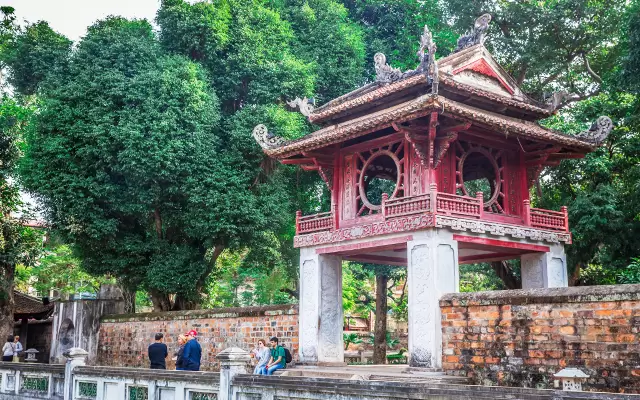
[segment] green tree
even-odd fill
[[[33,112],[32,108],[22,107],[12,99],[4,96],[0,100],[0,335],[7,336],[13,332],[13,322],[14,298],[13,294],[15,273],[17,264],[30,265],[35,261],[42,246],[42,236],[38,231],[24,226],[25,221],[29,215],[20,200],[19,190],[15,182],[16,165],[21,155],[20,147],[22,146],[24,132],[28,128]]]

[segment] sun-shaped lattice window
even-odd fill
[[[504,194],[502,190],[504,183],[504,176],[503,172],[504,168],[503,151],[489,148],[464,142],[457,142],[456,157],[456,190],[458,195],[475,196],[477,192],[483,192],[484,210],[496,213],[504,213]]]
[[[378,213],[381,209],[382,198],[383,192],[387,194],[389,199],[404,196],[404,141],[399,141],[368,151],[357,153],[357,182],[356,198],[358,206],[358,216],[373,214]]]

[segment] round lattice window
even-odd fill
[[[484,207],[488,209],[496,208],[499,213],[502,209],[499,204],[498,200],[501,195],[501,171],[497,161],[497,157],[486,149],[481,147],[470,147],[467,151],[463,153],[459,160],[458,167],[458,175],[460,183],[459,188],[465,196],[475,196],[480,190],[483,194]]]
[[[401,178],[400,167],[400,162],[397,156],[393,152],[386,150],[380,150],[371,155],[363,165],[359,180],[359,196],[364,206],[372,210],[380,210],[383,192],[387,194],[389,198],[393,198],[397,195],[400,185]]]

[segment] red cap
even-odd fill
[[[192,330],[188,332],[187,335],[190,336],[197,337],[197,332],[194,330]]]

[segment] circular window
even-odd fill
[[[363,166],[363,171],[360,175],[359,188],[360,199],[366,207],[372,210],[381,210],[382,196],[386,192],[389,198],[394,198],[398,191],[400,180],[400,176],[399,172],[400,168],[399,161],[396,155],[389,151],[384,150],[376,153],[369,158]]]
[[[461,179],[461,190],[465,196],[475,196],[477,192],[482,191],[483,195],[484,207],[489,208],[496,202],[500,192],[501,182],[499,176],[499,169],[496,160],[485,148],[473,147],[463,154],[460,159],[458,168]]]

